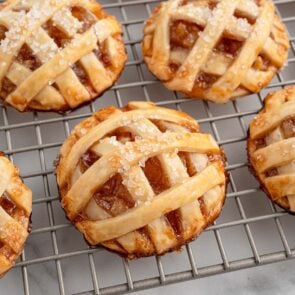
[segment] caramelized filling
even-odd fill
[[[169,66],[171,72],[174,73],[179,69],[180,65],[174,63],[170,63]]]
[[[116,137],[117,141],[122,142],[120,143],[125,143],[131,141],[135,141],[135,135],[131,132],[129,128],[125,127],[119,127],[110,133],[105,136],[108,137]]]
[[[194,176],[197,172],[189,156],[189,153],[187,152],[179,152],[178,155],[180,158],[183,164],[186,168],[187,172],[188,173],[190,177]]]
[[[183,230],[181,220],[181,216],[179,211],[177,209],[166,214],[166,217],[168,220],[177,238],[180,238],[182,234]]]
[[[271,31],[269,36],[272,40],[276,41],[274,40],[276,39],[274,34],[273,31]]]
[[[89,150],[81,156],[80,161],[80,166],[82,173],[83,173],[97,161],[100,157],[95,153],[90,150]]]
[[[8,30],[7,28],[2,25],[0,25],[0,41],[5,39],[6,35],[5,35]]]
[[[199,34],[202,30],[202,28],[201,28],[195,24],[180,20],[181,21],[174,21],[170,27],[170,45],[173,50],[173,48],[182,47],[187,49],[191,49],[195,43],[199,36]]]
[[[238,19],[241,19],[246,21],[250,24],[252,25],[255,24],[256,20],[255,18],[251,18],[251,15],[248,14],[242,11],[236,10],[234,14],[234,17]]]
[[[23,65],[33,71],[40,67],[42,64],[40,60],[35,56],[34,55],[33,51],[27,46],[29,45],[24,44],[21,48],[16,59],[19,63]]]
[[[0,98],[3,100],[5,100],[7,96],[11,93],[16,89],[16,85],[11,82],[8,78],[4,77],[2,81],[2,86],[0,92]]]
[[[150,238],[150,234],[147,226],[144,227],[139,229],[138,230],[139,234],[140,233],[147,244],[153,246],[151,247],[155,247],[154,246],[152,239]],[[139,240],[139,247],[142,247],[142,244]],[[152,252],[155,250],[153,248]]]
[[[12,11],[17,12],[21,12],[24,11],[22,12],[28,13],[30,10],[30,8],[18,7],[14,8],[12,8]]]
[[[235,56],[239,53],[241,46],[242,48],[243,42],[227,38],[222,38],[218,43],[215,48],[217,50],[226,54],[231,54],[229,55]]]
[[[160,162],[157,157],[154,157],[147,160],[143,169],[144,172],[152,188],[156,195],[157,195],[170,188],[169,180],[168,179],[163,170]],[[180,214],[178,210],[175,210],[170,212],[165,215],[172,228],[175,233],[176,237],[180,238],[182,231],[183,233],[182,228]]]
[[[152,157],[146,161],[145,166],[143,170],[155,194],[157,195],[166,190],[170,187],[169,181],[166,175],[163,170],[160,162],[157,157]]]
[[[4,194],[0,199],[0,205],[6,212],[8,214],[11,216],[13,216],[15,212],[15,211],[17,208],[15,204]]]
[[[167,127],[163,124],[162,120],[150,119],[151,122],[163,133],[165,133],[167,131]]]
[[[74,71],[78,78],[81,83],[85,86],[87,90],[90,94],[92,96],[93,96],[97,93],[96,92],[89,78],[89,77],[86,72],[82,66],[79,62],[77,62],[72,66],[72,70]]]
[[[96,20],[96,18],[90,13],[82,7],[74,6],[71,10],[73,16],[79,20],[83,25],[81,31],[80,29],[79,33],[82,33],[88,30],[91,26],[95,24]]]
[[[58,47],[62,48],[71,40],[69,36],[63,31],[56,26],[51,20],[48,20],[43,26],[43,28],[47,31],[48,35],[52,38],[57,45]]]
[[[94,53],[103,64],[105,68],[111,67],[112,66],[112,62],[107,51],[106,44],[106,42],[101,43],[103,44],[98,45],[98,49],[96,49],[93,51]]]
[[[269,59],[267,59],[263,57],[260,55],[259,55],[253,65],[253,68],[257,70],[263,71],[267,71],[269,69],[270,63]]]
[[[256,5],[260,7],[263,3],[264,5],[264,1],[260,0],[255,0],[255,3],[258,4]]]
[[[270,169],[265,172],[265,176],[268,177],[277,176],[279,174],[277,168],[274,168]]]
[[[113,216],[116,216],[121,214],[130,208],[134,207],[135,203],[125,186],[122,183],[122,178],[120,174],[116,174],[105,183],[103,187],[94,194],[94,198],[97,204],[106,211]]]
[[[221,154],[208,153],[207,155],[209,162],[213,163],[211,162],[222,161],[224,164],[225,160],[225,155],[221,153]]]
[[[218,79],[219,77],[214,75],[208,74],[202,71],[198,74],[198,75],[196,79],[196,86],[203,89],[207,89],[211,87]]]
[[[205,216],[207,215],[206,209],[205,202],[203,197],[199,197],[201,198],[198,198],[198,200],[200,208],[201,213]]]
[[[256,148],[256,150],[266,147],[266,143],[264,138],[259,139],[255,140],[255,143],[254,141]]]
[[[295,136],[295,116],[290,116],[283,121],[281,125],[281,129],[283,133],[283,135],[285,139],[290,138]]]
[[[208,1],[208,5],[207,3],[208,7],[209,8],[212,10],[215,9],[218,3],[218,1],[212,0],[213,1]]]
[[[23,217],[25,216],[25,213],[23,209],[17,207],[15,204],[9,197],[5,192],[0,199],[0,207],[2,207],[5,211],[8,214],[14,218],[14,219],[23,224],[25,224],[25,221]]]
[[[170,122],[171,125],[173,126],[174,125],[179,126],[179,125],[183,127],[188,131],[186,132],[197,132],[200,130],[193,125],[188,123],[180,122],[177,124]],[[155,126],[156,124],[156,126],[160,131],[164,133],[170,129],[163,123],[166,121],[160,120],[154,119],[150,119]],[[170,123],[168,121],[167,120],[166,123]]]

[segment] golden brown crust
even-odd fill
[[[259,4],[248,0],[241,1],[241,3],[224,0],[217,3],[210,1],[191,1],[171,0],[156,7],[145,26],[142,47],[144,59],[151,72],[162,81],[168,89],[183,92],[189,97],[193,98],[210,100],[217,103],[224,103],[231,99],[257,92],[267,86],[277,71],[283,66],[287,59],[289,44],[286,29],[275,12],[273,3],[267,0],[259,1]]]
[[[271,196],[271,195],[265,186],[263,182],[259,177],[254,168],[251,160],[250,153],[249,141],[247,141],[247,150],[248,166],[249,170],[254,177],[256,178],[259,183],[261,189],[266,195],[270,200],[283,209],[294,215],[295,213],[289,210],[289,205],[288,200],[287,202],[285,198],[279,199],[274,201]],[[249,135],[249,130],[248,132],[248,137]]]
[[[6,158],[1,153],[0,158],[1,175],[0,178],[0,189],[1,193],[0,200],[0,277],[2,277],[14,264],[16,260],[20,255],[23,249],[26,240],[31,229],[30,222],[32,207],[32,193],[23,183],[19,175],[18,169]]]
[[[0,17],[0,27],[5,33],[1,38],[0,55],[2,63],[0,69],[0,98],[20,111],[38,110],[43,111],[61,111],[72,110],[100,96],[116,82],[124,67],[126,60],[126,54],[122,36],[122,29],[115,18],[105,13],[97,2],[92,0],[75,1],[77,0],[47,1],[36,1],[31,6],[29,2],[15,3],[8,3],[0,8],[4,11]]]
[[[262,189],[270,199],[282,208],[293,214],[295,213],[293,192],[294,182],[292,177],[294,168],[293,169],[294,159],[293,150],[295,146],[292,142],[295,134],[294,122],[295,88],[294,86],[288,86],[282,90],[268,94],[264,101],[264,105],[255,118],[251,121],[248,133],[247,148],[249,167],[251,172],[259,182]]]
[[[209,135],[200,133],[197,122],[184,113],[157,107],[151,103],[133,102],[121,110],[114,107],[108,107],[97,112],[91,117],[77,125],[62,147],[57,168],[57,178],[62,204],[67,216],[84,235],[86,241],[92,245],[100,244],[110,250],[130,259],[157,254],[161,255],[167,252],[180,249],[182,245],[192,240],[217,218],[221,211],[225,199],[226,179],[224,169],[224,154]]]

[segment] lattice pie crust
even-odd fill
[[[266,97],[264,106],[259,113],[250,124],[248,143],[248,154],[251,167],[254,174],[260,182],[264,190],[271,200],[275,202],[280,206],[289,211],[295,213],[295,86],[291,86],[277,92],[271,93]]]
[[[63,145],[57,171],[57,178],[63,207],[68,217],[83,234],[89,243],[93,245],[101,244],[112,250],[130,258],[155,254],[161,254],[174,249],[179,249],[181,245],[193,239],[218,217],[224,203],[226,180],[223,161],[223,154],[211,136],[200,132],[196,121],[182,112],[158,107],[151,103],[132,102],[122,109],[108,107],[97,112],[91,117],[76,126],[73,132]]]
[[[163,82],[168,89],[184,92],[188,97],[207,99],[217,103],[224,103],[233,98],[259,91],[268,84],[275,74],[286,62],[289,45],[285,27],[275,13],[275,8],[272,2],[267,0],[254,1],[250,0],[200,0],[196,1],[178,0],[170,0],[159,5],[146,23],[144,30],[144,39],[142,45],[144,58],[151,72]]]
[[[32,192],[25,186],[20,178],[18,169],[4,156],[0,155],[0,232],[0,278],[13,266],[15,261],[21,253],[28,235],[30,221],[30,217],[32,209]]]
[[[9,0],[0,6],[0,98],[20,111],[32,109],[58,111],[75,108],[101,94],[116,81],[124,66],[126,58],[124,46],[121,37],[121,29],[115,18],[106,14],[94,0]]]

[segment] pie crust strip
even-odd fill
[[[219,148],[210,135],[198,133],[192,134],[180,134],[170,133],[166,140],[159,141],[159,140],[145,139],[130,143],[127,149],[125,144],[124,148],[119,148],[101,158],[92,165],[73,185],[67,194],[63,199],[63,205],[67,210],[69,218],[74,219],[77,215],[87,204],[92,197],[94,192],[102,185],[113,175],[120,169],[124,169],[124,165],[131,167],[139,162],[142,158],[149,157],[149,158],[166,152],[173,151],[177,148],[180,151],[184,151],[197,153],[218,152]],[[124,162],[122,159],[128,159],[128,155],[131,155],[129,161]],[[84,198],[80,198],[82,194]]]
[[[175,210],[184,205],[192,202],[214,187],[224,182],[225,178],[224,174],[219,168],[212,164],[196,175],[192,177],[184,183],[177,185],[158,195],[148,204],[144,204],[128,211],[119,216],[95,222],[87,221],[78,222],[76,226],[97,243],[113,239],[123,235],[129,232],[140,228],[152,221],[171,211]]]
[[[260,114],[251,122],[250,135],[253,140],[257,139],[262,137],[271,130],[276,128],[276,127],[280,125],[283,120],[288,117],[294,115],[295,111],[295,101],[290,101],[281,105],[279,109],[270,110],[264,113]]]
[[[69,68],[56,79],[49,81],[49,84],[51,84],[55,81],[57,85],[59,90],[71,108],[77,106],[77,100],[85,100],[90,99],[90,95],[71,68]],[[36,56],[40,59],[43,64],[45,64],[50,61],[50,54],[54,56],[57,54],[59,49],[52,38],[50,37],[44,29],[40,28],[35,35],[31,37],[32,40],[28,42],[28,46],[30,46]],[[71,27],[66,29],[65,25],[59,25],[66,33],[74,29]],[[66,64],[66,60],[61,60],[60,64]],[[74,89],[70,92],[69,89]],[[46,44],[46,46],[43,45]]]
[[[161,163],[162,168],[167,176],[169,180],[170,185],[173,186],[184,181],[189,178],[186,167],[185,167],[177,154],[162,154],[157,157]],[[179,213],[181,216],[182,229],[183,231],[182,235],[185,240],[192,235],[192,231],[197,231],[199,228],[192,228],[191,225],[196,223],[194,221],[199,220],[198,225],[202,226],[204,218],[200,208],[199,202],[196,200],[191,203],[186,205],[179,208]],[[155,126],[148,120],[142,120],[132,124],[131,129],[144,138],[148,138],[152,135],[149,133],[155,134],[160,133],[159,129]],[[188,155],[197,172],[201,171],[207,166],[208,162],[208,158],[206,154],[198,154],[194,153]],[[175,124],[161,121],[161,124],[167,128],[167,130],[178,133],[185,133],[188,131],[185,127]],[[208,199],[204,197],[205,205],[207,205],[206,200]],[[213,192],[207,192],[207,196],[211,193],[214,194]],[[211,191],[220,189],[216,187]],[[150,132],[142,132],[148,130]]]
[[[80,61],[90,80],[95,90],[99,93],[112,85],[112,81],[102,63],[98,59],[92,51],[90,53],[82,57]],[[59,88],[64,89],[63,93],[66,98],[67,96],[67,101],[71,107],[77,106],[80,102],[82,95],[82,100],[85,101],[91,98],[88,92],[85,88],[79,81],[74,72],[73,73],[74,77],[81,86],[82,89],[80,91],[79,87],[75,87],[75,93],[67,93],[67,86],[62,87],[65,83],[66,79],[58,78],[57,82],[59,82]],[[103,19],[95,23],[92,28],[95,32],[100,43],[104,42],[108,37],[117,32],[120,32],[121,30],[112,19]],[[69,27],[64,25],[64,20],[59,22],[58,22],[60,27],[71,37],[75,31],[75,34],[80,26],[76,26],[76,32],[70,25]],[[72,15],[68,15],[68,23],[73,23],[75,19]],[[72,81],[69,79],[69,83]],[[105,31],[102,33],[100,32]]]
[[[44,87],[38,94],[35,99],[37,102],[44,106],[48,105],[48,108],[51,108],[52,104],[58,106],[63,106],[64,104],[64,99],[57,90],[53,87],[48,85],[49,86]],[[24,66],[16,62],[14,62],[11,66],[8,73],[6,77],[17,86],[19,85],[32,74],[32,71]]]
[[[12,104],[21,111],[23,111],[31,100],[51,81],[54,81],[57,76],[68,69],[69,64],[73,64],[78,60],[84,55],[92,51],[96,47],[97,39],[93,30],[90,30],[85,33],[78,39],[72,40],[70,44],[60,52],[55,55],[51,60],[33,72],[31,76],[26,79],[15,91],[8,96],[7,101]]]
[[[258,150],[254,154],[254,158],[256,159],[255,163],[255,167],[260,174],[271,168],[282,166],[290,162],[295,159],[295,138],[284,139],[274,143]]]
[[[155,195],[151,186],[143,172],[139,166],[133,166],[127,173],[122,175],[123,183],[124,184],[134,200],[139,204],[152,199]],[[168,248],[173,248],[177,244],[177,240],[173,230],[169,224],[164,216],[153,221],[146,226],[153,244],[157,251],[157,253],[161,253]],[[91,151],[100,156],[104,156],[107,153],[122,145],[120,142],[111,140],[108,138],[91,148]],[[142,235],[137,231],[122,236],[117,240],[129,253],[136,249],[136,240],[142,239],[143,239]],[[91,210],[97,210],[97,212],[103,213],[98,215],[96,220],[99,220],[112,217],[101,208],[91,199],[87,207],[96,206],[95,209],[92,208]],[[134,237],[129,239],[130,234],[136,235],[136,239]],[[106,213],[109,217],[100,218]],[[138,194],[138,190],[140,190],[141,194]]]
[[[163,169],[169,180],[170,185],[173,186],[189,178],[185,167],[184,167],[182,162],[176,154],[170,154],[162,154],[158,156]],[[199,220],[200,227],[204,218],[201,212],[199,202],[195,201],[180,208],[179,209],[181,216],[183,231],[183,238],[186,239],[186,235],[192,236],[191,231],[199,230],[197,228],[191,228],[192,220]],[[140,188],[146,191],[151,191],[151,194],[146,195],[146,199],[151,199],[154,195],[151,188],[141,170],[138,166],[133,166],[125,177],[123,174],[127,188],[131,194],[131,196],[134,191],[133,198],[138,199],[136,195],[136,189]],[[129,127],[132,132],[144,138],[149,138],[162,133],[150,120],[143,119],[130,125]],[[166,222],[158,220],[159,221],[155,224],[148,225],[149,230],[155,226],[158,233],[160,225],[162,228],[162,233],[165,237],[170,236],[170,238],[164,240],[161,237],[160,242],[154,239],[159,236],[151,237],[159,253],[161,252],[160,246],[163,249],[167,248],[166,242],[171,243],[176,242],[175,237],[172,241],[171,236],[175,234],[171,231],[170,227],[167,227]],[[193,164],[197,166],[196,171],[200,171],[207,166],[208,159],[206,155],[202,154],[193,154],[189,156]],[[170,132],[186,133],[188,130],[184,127],[170,123],[162,122],[161,124],[166,126]],[[105,150],[105,147],[102,148],[102,144],[99,144],[90,150],[94,151]],[[132,183],[136,182],[135,187],[130,187],[129,179],[133,178],[137,181],[130,181]],[[147,108],[147,106],[139,105],[133,105],[134,109],[141,108]],[[204,156],[206,159],[205,165],[201,167]],[[139,178],[142,174],[143,178]]]
[[[28,235],[28,233],[26,229],[18,222],[9,215],[6,212],[1,206],[0,208],[0,241],[9,246],[15,253],[19,253],[20,252],[25,241]]]
[[[185,5],[187,6],[177,8],[172,11],[171,20],[183,20],[191,22],[203,27],[207,26],[208,18],[208,13],[206,13],[206,8],[198,6],[190,5]],[[249,37],[251,33],[252,27],[247,21],[242,21],[234,16],[232,16],[226,25],[224,32],[224,36],[234,36],[234,38],[240,41],[245,41]],[[262,53],[269,59],[278,67],[282,67],[282,59],[278,53],[278,45],[272,38],[268,37],[264,45],[263,43]],[[282,45],[287,46],[289,45],[284,43],[285,39],[282,39]],[[245,14],[245,11],[241,10],[239,11]],[[259,11],[257,8],[257,12]],[[211,60],[211,58],[208,59]]]
[[[47,84],[51,84],[56,80],[61,92],[64,96],[71,107],[75,107],[81,101],[81,97],[85,100],[89,99],[90,95],[84,86],[82,85],[72,69],[68,69],[69,65],[74,63],[81,58],[81,62],[86,68],[86,72],[93,70],[103,75],[100,81],[92,80],[94,87],[98,90],[109,87],[112,84],[110,78],[100,62],[91,51],[97,46],[97,40],[101,43],[113,33],[120,32],[120,28],[115,23],[112,19],[104,19],[97,22],[87,32],[72,40],[71,43],[60,52],[54,42],[41,27],[37,30],[35,35],[30,37],[29,45],[44,64],[22,82],[16,90],[8,96],[7,101],[15,105],[15,107],[22,111],[26,108],[28,104]],[[48,61],[48,50],[55,54],[54,58]],[[63,30],[71,34],[73,27],[66,28],[63,23]],[[85,64],[90,57],[92,65],[91,68]],[[47,46],[40,46],[44,41]],[[69,89],[74,89],[74,93],[69,91]],[[65,72],[61,77],[57,77],[64,72]],[[28,87],[28,85],[34,85],[34,87]],[[88,52],[89,56],[85,56]]]
[[[204,27],[206,26],[209,18],[212,11],[208,7],[196,6],[187,4],[186,6],[176,8],[172,12],[171,19],[175,21],[176,20],[182,20],[197,24],[198,25]],[[243,41],[248,38],[251,31],[251,25],[245,21],[245,23],[239,22],[237,18],[233,16],[229,16],[229,21],[226,25],[224,31],[225,35],[233,35],[240,40]]]
[[[163,153],[158,156],[162,168],[169,181],[169,185],[172,187],[187,180],[189,177],[187,171],[177,153]],[[179,208],[179,212],[181,215],[181,221],[183,232],[183,238],[187,240],[187,235],[191,237],[191,224],[195,224],[190,220],[196,220],[202,218],[203,216],[200,217],[200,209],[199,203],[196,199],[195,201],[191,203],[186,206]],[[161,131],[150,121],[145,119],[137,122],[131,125],[131,129],[136,133],[144,138],[149,138],[153,135],[161,135]],[[178,125],[174,125],[170,124],[170,131],[178,133],[186,133],[187,131],[185,128]]]
[[[274,19],[274,6],[270,2],[266,1],[248,39],[245,42],[241,50],[237,59],[233,63],[224,75],[213,84],[210,90],[208,90],[208,96],[215,98],[223,97],[226,101],[230,97],[231,93],[240,85],[247,73],[245,70],[251,68],[252,65],[257,57],[257,52],[261,51],[270,33],[272,25],[272,22],[267,19]]]
[[[153,43],[154,48],[151,63],[155,72],[163,79],[167,79],[167,67],[169,62],[170,50],[169,30],[168,29],[170,21],[170,13],[172,9],[177,7],[181,0],[173,0],[163,4],[162,11],[162,17],[158,19],[154,36]]]
[[[5,173],[2,173],[0,179],[0,198],[6,191],[13,202],[19,207],[23,209],[28,217],[29,217],[32,207],[31,203],[32,198],[31,193],[28,189],[24,188],[20,189],[19,185],[21,181],[18,175],[14,174],[18,172],[11,162],[4,157],[0,157],[0,170],[5,171]],[[19,253],[28,235],[27,229],[17,221],[13,218],[0,206],[0,239],[4,244],[9,246],[15,253]]]
[[[3,195],[6,190],[11,178],[12,178],[13,172],[14,169],[13,169],[12,165],[7,165],[8,160],[3,157],[0,157],[0,171],[6,172],[0,174],[0,197]]]
[[[118,128],[123,126],[127,126],[137,121],[145,118],[148,119],[156,119],[173,122],[180,124],[187,124],[198,127],[197,123],[191,119],[183,115],[182,116],[172,110],[160,109],[162,108],[157,109],[156,115],[154,109],[147,108],[147,109],[134,110],[124,113],[115,114],[108,118],[108,120],[102,122],[98,125],[93,128],[84,136],[78,140],[72,148],[65,161],[63,169],[64,169],[64,173],[61,176],[61,185],[65,185],[68,177],[75,168],[80,158],[95,142],[100,140],[104,136],[108,133]]]
[[[23,185],[22,181],[19,176],[18,171],[15,167],[7,158],[2,156],[0,159],[0,171],[6,171],[0,175],[0,197],[6,192],[8,193],[10,199],[19,207],[23,209],[28,217],[31,213],[32,209],[32,193],[27,187]]]
[[[49,110],[53,105],[62,107],[65,104],[63,96],[71,107],[76,106],[76,101],[74,98],[78,95],[84,99],[90,98],[90,96],[75,74],[72,69],[67,69],[56,81],[57,85],[62,95],[53,87],[49,85],[43,88],[40,92],[34,99],[44,107],[48,106]],[[55,55],[58,51],[58,47],[52,38],[50,38],[46,31],[41,26],[28,40],[26,43],[40,60],[44,64],[50,60],[50,55]],[[14,62],[10,68],[7,76],[14,84],[18,86],[29,77],[32,75],[32,71],[24,66],[16,62]],[[8,27],[11,20],[10,18],[17,18],[17,13],[11,14],[11,16],[1,18],[0,21],[4,26]],[[68,91],[69,87],[75,89],[77,94]],[[72,103],[73,99],[75,103]]]
[[[226,0],[219,2],[214,12],[213,10],[212,16],[208,21],[207,25],[195,44],[185,61],[180,67],[176,73],[175,78],[164,84],[169,88],[173,88],[174,90],[185,91],[191,91],[195,83],[195,79],[201,68],[205,64],[208,59],[209,55],[216,44],[222,35],[226,25],[224,18],[228,18],[231,17],[239,1]],[[190,61],[194,61],[193,63]]]
[[[153,198],[154,194],[146,178],[139,166],[133,166],[125,176],[123,173],[123,181],[129,191],[133,197],[134,200],[143,201]],[[177,154],[162,154],[158,156],[162,167],[169,180],[170,186],[173,186],[189,178],[186,169]],[[148,228],[153,242],[159,253],[161,253],[161,249],[166,249],[170,247],[166,244],[176,243],[176,238],[172,239],[172,235],[174,238],[174,233],[162,217],[163,219],[148,225]],[[187,237],[192,235],[192,231],[197,231],[199,228],[191,228],[191,224],[195,224],[194,220],[199,220],[198,224],[201,228],[204,218],[200,209],[199,201],[195,201],[180,208],[178,208],[182,218],[183,238],[186,239]],[[150,120],[143,119],[130,125],[129,127],[132,132],[144,138],[149,138],[162,133]],[[207,155],[203,154],[190,154],[189,156],[192,162],[196,167],[196,171],[201,171],[207,166],[208,160]],[[117,141],[115,146],[106,148],[106,142],[100,143],[90,149],[99,155],[104,155],[106,150],[110,151],[112,149],[116,147],[119,143]],[[174,124],[164,122],[160,123],[165,126],[169,131],[181,133],[186,133],[188,130],[184,127]],[[154,226],[157,232],[162,232],[160,240],[157,239],[158,235],[153,235]],[[143,192],[141,197],[137,196],[136,190],[140,189]],[[146,106],[140,105],[134,105],[133,108],[146,108]],[[220,196],[220,188],[217,187],[211,190],[218,190],[218,196]],[[204,201],[206,202],[209,192],[208,193]],[[209,193],[214,195],[214,191]],[[205,157],[207,161],[203,161]],[[164,235],[166,238],[162,239]]]
[[[280,142],[284,140],[284,136],[280,127],[278,127],[268,135],[265,139],[266,144],[269,145],[279,142]],[[295,170],[294,160],[290,161],[284,165],[280,166],[276,168],[279,174],[279,175],[294,174]],[[291,211],[295,211],[295,195],[288,195],[286,196],[289,202],[290,209]],[[283,150],[282,153],[283,153],[285,157],[291,157],[287,154],[289,154],[288,150]],[[281,98],[283,97],[274,95],[273,99],[277,101],[283,99]],[[293,152],[292,150],[291,153]],[[271,155],[273,154],[268,154]]]
[[[6,43],[2,43],[0,47],[0,59],[2,62],[0,69],[0,83],[1,83],[12,62],[15,55],[30,36],[35,30],[43,24],[54,15],[54,13],[65,5],[70,3],[71,1],[67,0],[53,1],[49,1],[47,0],[36,3],[35,1],[31,9],[27,14],[23,14],[20,20],[19,20],[8,30],[7,35],[9,36]]]
[[[271,195],[274,200],[276,200],[285,196],[291,195],[295,195],[295,185],[294,187],[295,179],[295,174],[289,174],[287,175],[279,175],[271,177],[266,178],[265,180],[265,184],[267,189]]]

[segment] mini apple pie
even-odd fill
[[[5,157],[1,153],[0,158],[0,237],[0,278],[14,265],[15,261],[20,255],[21,253],[30,230],[30,219],[32,208],[32,192],[25,186],[20,178],[18,169]]]
[[[75,108],[82,104],[87,102],[101,94],[117,80],[124,66],[126,59],[126,54],[121,36],[122,32],[120,26],[114,17],[107,15],[96,1],[92,0],[75,1],[71,0],[27,0],[17,1],[7,0],[0,7],[0,98],[20,111],[32,110],[46,110],[61,111]]]
[[[270,199],[283,208],[291,212],[295,213],[295,86],[291,86],[277,92],[271,93],[265,98],[265,105],[259,113],[250,124],[248,143],[248,156],[253,173],[260,182],[263,189]]]
[[[286,62],[289,45],[286,29],[275,12],[274,4],[268,0],[255,1],[249,0],[236,1],[230,0],[213,1],[209,0],[170,0],[159,5],[145,25],[144,38],[142,45],[144,58],[151,72],[162,81],[168,89],[183,92],[189,97],[206,99],[218,103],[224,103],[234,98],[259,91],[269,83],[275,74]]]
[[[63,207],[68,217],[83,234],[91,245],[101,244],[107,248],[129,258],[159,254],[180,248],[182,244],[192,240],[219,216],[224,202],[226,183],[223,153],[210,135],[200,132],[196,121],[182,112],[158,107],[151,103],[132,102],[122,109],[110,107],[101,110],[76,126],[73,132],[63,145],[57,171],[57,178]]]

